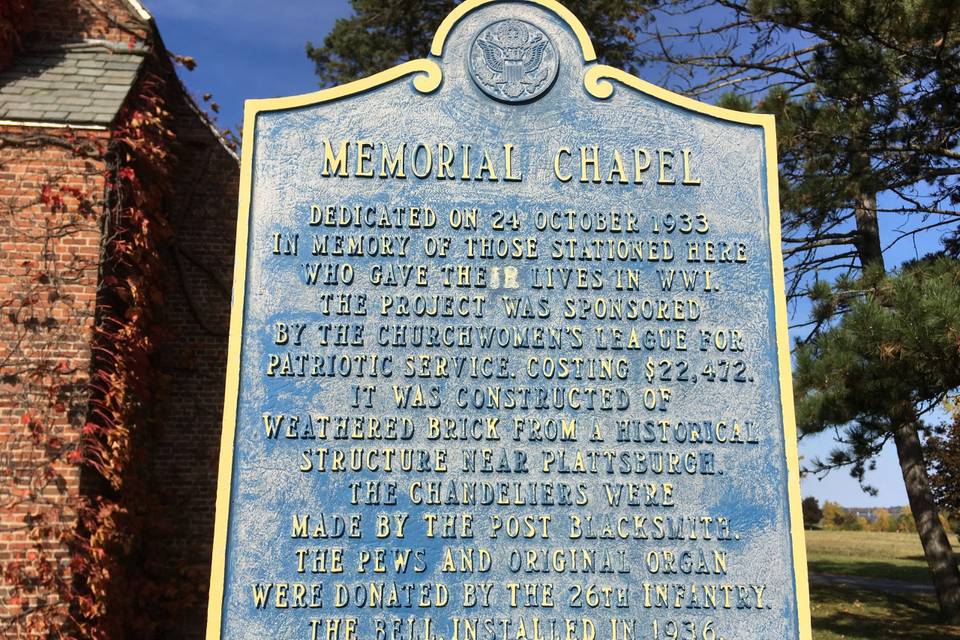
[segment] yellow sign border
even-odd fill
[[[240,377],[240,365],[250,212],[252,193],[253,147],[256,118],[259,113],[300,107],[328,102],[365,92],[411,75],[416,91],[429,95],[441,86],[443,74],[440,65],[433,59],[420,59],[407,62],[367,78],[324,90],[296,96],[245,101],[243,136],[238,212],[226,383],[222,429],[206,635],[206,640],[222,640],[222,616],[234,446]],[[613,81],[678,107],[727,121],[762,127],[764,134],[771,254],[780,391],[788,476],[788,495],[800,640],[812,640],[807,564],[801,504],[798,444],[794,408],[781,236],[776,130],[774,116],[735,111],[697,101],[652,84],[624,71],[604,65],[592,64],[585,69],[584,86],[589,94],[600,100],[610,99],[615,89]],[[431,55],[441,59],[446,41],[456,24],[476,9],[492,4],[511,1],[534,4],[552,12],[567,24],[579,41],[585,64],[596,61],[595,49],[583,25],[571,11],[555,0],[465,0],[443,20],[432,41]]]

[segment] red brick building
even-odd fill
[[[236,155],[185,91],[151,16],[137,0],[0,0],[0,457],[0,637],[196,638],[203,635],[215,492],[232,269],[238,168]]]

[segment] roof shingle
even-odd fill
[[[107,125],[112,122],[137,76],[143,57],[141,51],[119,52],[95,48],[87,49],[66,48],[60,51],[24,52],[16,57],[11,67],[0,73],[0,118],[13,120],[36,121],[78,125]]]

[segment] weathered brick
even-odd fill
[[[230,299],[238,168],[236,160],[191,106],[167,63],[160,71],[169,82],[168,106],[174,117],[173,170],[167,205],[178,251],[164,251],[168,275],[163,313],[164,329],[155,376],[171,379],[167,392],[146,409],[154,426],[149,482],[160,498],[157,516],[171,525],[141,540],[145,561],[158,568],[161,587],[184,588],[200,596],[186,601],[180,615],[154,620],[160,637],[200,640],[205,624],[204,592],[211,549]],[[44,288],[32,316],[56,319],[52,329],[27,334],[6,319],[7,306],[0,315],[0,362],[27,367],[42,360],[61,362],[78,373],[79,391],[84,392],[91,363],[91,343],[98,297],[104,211],[71,222],[71,232],[63,237],[48,238],[48,228],[62,227],[70,213],[55,213],[39,202],[40,191],[50,178],[103,197],[106,163],[77,155],[58,144],[22,148],[3,146],[0,153],[0,300],[9,300],[38,285],[38,268],[60,283],[53,299]],[[0,73],[0,118],[36,116],[58,122],[75,116],[109,124],[126,92],[121,76],[133,77],[142,60],[129,55],[90,52],[69,54],[29,56],[30,84],[4,93],[5,77]],[[103,12],[80,0],[35,0],[37,24],[33,40],[24,41],[27,47],[100,38],[126,46],[130,39],[129,26],[137,24],[125,0],[97,0]],[[25,411],[41,404],[28,396],[24,379],[9,384],[0,377],[0,473],[15,480],[0,484],[0,492],[23,488],[30,467],[45,459],[46,452],[31,441],[22,420]],[[40,503],[25,503],[0,512],[0,564],[22,560],[33,544],[22,522]],[[41,491],[41,499],[63,509],[63,521],[71,526],[81,487],[79,468],[61,458],[53,465],[65,482],[65,492],[51,486]],[[111,133],[6,126],[0,132],[10,136],[39,135],[105,142]],[[78,442],[86,404],[72,419],[59,414],[51,424],[67,444]],[[17,106],[49,92],[52,83],[65,99],[32,103],[42,109],[17,111]],[[70,554],[52,538],[43,544],[68,572]],[[0,581],[0,603],[5,602],[13,587]],[[196,584],[183,584],[184,567],[196,576]],[[148,26],[137,32],[142,40],[149,38]],[[88,102],[77,91],[95,95]],[[42,594],[53,603],[58,594]],[[100,70],[101,81],[88,73]],[[18,357],[3,360],[14,349]],[[177,263],[178,254],[192,257]]]

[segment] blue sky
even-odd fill
[[[198,97],[210,91],[221,108],[220,125],[231,127],[241,123],[244,99],[298,94],[316,90],[318,86],[312,63],[305,55],[305,44],[309,39],[318,44],[332,27],[336,19],[351,14],[348,0],[164,0],[147,0],[146,5],[155,18],[168,49],[174,53],[193,56],[199,64],[196,70],[181,74],[188,88]],[[857,483],[843,471],[831,473],[826,480],[805,479],[802,494],[837,501],[847,506],[882,506],[905,505],[907,501],[894,449],[891,443],[878,460],[877,470],[868,474],[868,482],[881,491],[876,498],[864,494]],[[936,245],[936,234],[928,234],[916,248],[909,243],[902,243],[892,264],[923,254]],[[801,442],[801,455],[807,458],[825,457],[833,446],[827,435]]]
[[[198,97],[210,91],[221,108],[220,125],[231,127],[242,122],[243,100],[250,98],[261,98],[306,93],[319,88],[312,62],[305,56],[305,45],[309,39],[318,44],[332,27],[336,18],[350,15],[348,0],[161,0],[147,0],[145,4],[155,18],[168,49],[176,54],[193,56],[199,64],[194,71],[181,74],[189,89]]]

